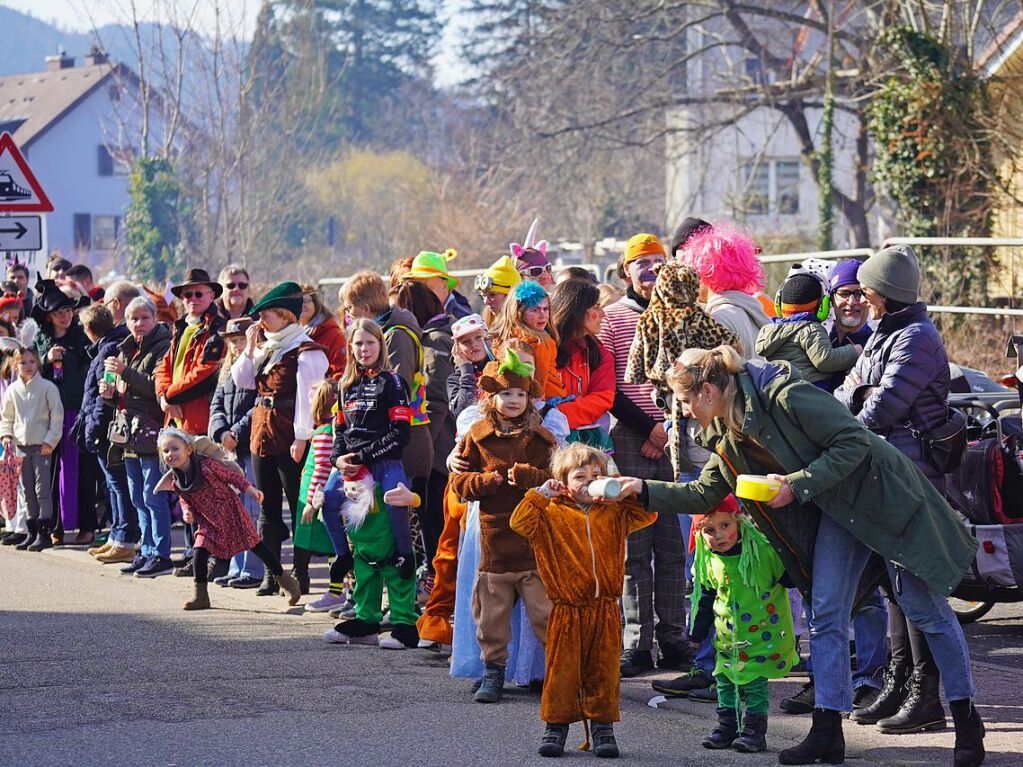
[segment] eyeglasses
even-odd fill
[[[182,291],[182,299],[201,299],[206,295],[204,291]]]
[[[241,290],[245,290],[249,288],[249,283],[245,282],[229,282],[225,284],[226,288],[230,290],[238,289]]]
[[[524,268],[519,270],[519,273],[527,277],[537,279],[546,273],[548,274],[552,273],[552,268],[550,264],[542,266],[536,266]]]
[[[853,299],[859,301],[864,299],[865,295],[863,290],[838,290],[835,294],[836,297],[846,301]]]

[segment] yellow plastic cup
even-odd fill
[[[748,500],[765,502],[774,499],[781,489],[781,482],[777,480],[772,480],[762,475],[740,474],[737,478],[737,482],[735,494],[740,498]]]

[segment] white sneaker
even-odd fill
[[[378,635],[374,634],[358,637],[350,636],[337,631],[334,629],[328,629],[323,635],[325,640],[330,643],[347,644],[359,644],[375,646],[379,644],[379,639]]]
[[[381,649],[396,650],[403,650],[408,649],[405,644],[396,639],[393,636],[389,635],[379,640],[379,646]]]

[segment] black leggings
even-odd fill
[[[433,470],[426,482],[421,485],[421,489],[416,489],[421,495],[422,502],[418,510],[420,530],[425,552],[425,561],[428,571],[433,573],[433,559],[436,554],[440,536],[444,525],[444,499],[449,475]]]
[[[286,497],[290,509],[292,530],[295,526],[302,469],[302,464],[294,462],[289,454],[266,456],[252,454],[252,464],[256,487],[265,494],[258,522],[258,530],[264,541],[273,541],[276,545],[290,537],[290,530],[283,520],[283,501]]]
[[[261,542],[248,551],[263,561],[267,570],[275,576],[283,575],[283,569],[278,558],[270,549],[265,542]],[[196,583],[208,583],[209,553],[204,547],[194,547],[193,552],[194,557],[193,562],[194,579]]]
[[[890,584],[885,583],[881,586],[888,600],[889,629],[891,638],[891,653],[892,661],[911,671],[918,670],[925,675],[938,675],[938,670],[925,635],[907,619],[896,599]]]

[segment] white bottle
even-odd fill
[[[598,499],[612,500],[618,497],[621,493],[622,488],[621,483],[617,478],[610,477],[592,481],[588,486],[587,491],[591,498]]]

